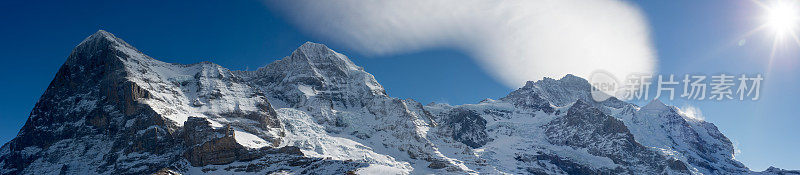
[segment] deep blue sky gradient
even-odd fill
[[[300,32],[280,15],[274,13],[260,1],[197,1],[187,2],[146,0],[139,1],[0,1],[0,95],[0,142],[4,143],[13,138],[27,118],[30,111],[74,46],[99,29],[104,29],[125,40],[146,54],[162,61],[187,64],[205,61],[211,61],[233,70],[253,70],[288,55],[305,41],[327,43]],[[800,102],[800,62],[797,45],[782,46],[771,69],[767,69],[772,40],[764,31],[747,37],[742,36],[762,23],[757,17],[763,12],[748,0],[737,1],[717,0],[702,1],[682,0],[677,1],[632,1],[644,11],[652,31],[652,36],[659,60],[658,69],[663,74],[701,73],[709,75],[719,73],[762,73],[767,76],[762,89],[762,100],[755,102],[728,101],[724,102],[666,101],[665,103],[681,107],[688,104],[701,108],[707,121],[713,122],[732,140],[741,152],[736,157],[750,168],[761,171],[771,165],[782,168],[799,169],[800,146],[800,118],[797,107]],[[448,48],[438,48],[415,53],[386,56],[368,56],[352,52],[343,46],[328,45],[333,49],[346,55],[375,76],[391,96],[414,99],[423,103],[438,102],[454,104],[475,103],[485,98],[499,98],[516,88],[505,87],[486,73],[468,54]],[[743,38],[745,45],[737,45]]]

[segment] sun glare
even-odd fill
[[[765,31],[773,37],[772,44],[767,71],[769,73],[775,59],[776,54],[779,52],[779,48],[784,48],[793,42],[798,46],[800,46],[800,38],[797,33],[800,29],[800,5],[798,0],[750,0],[764,11],[762,18],[763,24],[746,34],[745,37],[760,31]]]
[[[778,1],[767,9],[766,21],[768,26],[772,28],[776,33],[778,35],[783,37],[787,34],[792,34],[797,27],[800,19],[798,16],[798,12],[796,4],[785,1]]]

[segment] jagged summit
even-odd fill
[[[610,106],[616,108],[620,108],[624,106],[623,102],[613,97],[601,102],[597,102],[591,98],[591,85],[587,80],[572,74],[568,74],[557,80],[545,77],[541,80],[535,81],[528,81],[525,86],[511,93],[507,96],[501,99],[510,100],[522,98],[529,98],[533,96],[552,102],[552,105],[559,106],[564,106],[574,102],[577,100],[582,100],[595,106]]]
[[[653,100],[648,103],[648,104],[641,108],[641,110],[648,110],[657,111],[661,111],[669,109],[669,107],[658,99],[653,99]]]
[[[308,64],[312,69],[321,70],[323,72],[317,71],[319,73],[345,73],[349,70],[362,70],[362,68],[355,65],[348,57],[338,53],[329,48],[325,45],[311,42],[306,42],[295,50],[291,55],[284,59],[278,62],[291,62],[295,64]],[[341,76],[347,74],[338,74],[336,75],[324,75],[327,76]]]
[[[334,51],[326,46],[328,45],[313,42],[309,41],[307,41],[301,45],[296,49],[294,50],[293,54],[298,53],[296,52],[309,53],[315,53],[326,52],[330,52]]]
[[[800,171],[796,170],[788,170],[780,168],[776,168],[776,167],[771,166],[766,169],[766,170],[761,173],[764,174],[769,174],[788,175],[800,175]]]
[[[308,41],[303,44],[293,51],[290,55],[283,58],[258,69],[256,72],[261,72],[261,74],[266,72],[289,71],[306,75],[318,77],[320,78],[350,76],[352,71],[359,71],[363,72],[363,68],[357,66],[346,56],[336,52],[327,47],[326,45]]]
[[[98,30],[98,31],[88,37],[81,42],[77,47],[81,47],[82,45],[86,45],[103,44],[104,41],[110,42],[116,45],[133,48],[133,47],[123,40],[108,32],[104,30]]]
[[[310,41],[306,41],[300,46],[295,50],[306,50],[315,49],[332,50],[326,46],[328,45],[317,43]]]
[[[75,47],[65,63],[66,66],[75,65],[94,65],[113,64],[119,66],[121,65],[120,59],[127,59],[131,58],[138,59],[151,60],[153,59],[148,57],[126,42],[110,33],[103,30],[99,30],[85,39]]]
[[[96,40],[102,40],[100,39],[107,40],[116,40],[116,37],[112,34],[104,30],[98,30],[98,31],[86,38],[78,45],[82,45],[85,43],[90,42]]]
[[[112,34],[106,31],[101,29],[102,30],[99,30],[85,39],[82,43],[87,41],[88,40],[103,39],[101,38],[110,39],[116,39],[116,37]]]
[[[368,99],[378,96],[386,96],[385,91],[373,76],[354,64],[348,57],[332,50],[325,45],[311,42],[306,42],[288,56],[267,65],[252,72],[240,71],[235,73],[242,76],[246,81],[253,82],[255,87],[269,87],[261,89],[272,95],[274,101],[281,102],[279,106],[295,106],[319,100],[324,101],[329,106],[347,107],[364,106]]]
[[[563,77],[557,80],[552,78],[546,77],[545,76],[542,80],[532,81],[527,81],[525,86],[522,88],[531,88],[537,85],[542,84],[550,84],[557,83],[562,85],[573,86],[583,87],[584,86],[590,86],[589,82],[587,80],[572,74],[568,74]]]
[[[588,83],[588,81],[583,78],[577,76],[573,74],[568,74],[566,75],[560,79],[558,80],[564,82],[581,83]]]

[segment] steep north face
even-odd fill
[[[656,100],[642,107],[613,98],[600,102],[593,101],[590,96],[591,85],[584,79],[570,74],[558,80],[549,78],[531,83],[498,100],[487,99],[479,103],[453,106],[446,104],[421,104],[413,100],[390,97],[376,79],[345,56],[317,43],[307,42],[286,57],[253,71],[233,71],[209,62],[185,65],[162,62],[149,57],[113,35],[101,30],[86,39],[75,48],[39,100],[18,135],[0,149],[0,173],[5,174],[347,174],[715,174],[794,174],[798,172],[774,168],[761,172],[753,172],[733,158],[733,144],[712,123],[687,117],[679,108],[668,106]]]

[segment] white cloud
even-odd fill
[[[705,120],[704,115],[703,117],[702,111],[698,108],[694,106],[688,105],[683,106],[685,107],[680,108],[680,113],[684,114],[683,115],[692,119],[699,120]]]
[[[390,0],[386,1],[370,0],[348,0],[330,1],[296,0],[292,1],[267,1],[268,5],[285,15],[302,30],[325,42],[335,42],[363,54],[384,55],[418,51],[439,47],[459,49],[479,60],[487,71],[510,87],[520,87],[527,80],[538,80],[544,77],[560,78],[569,72],[585,78],[598,69],[609,71],[620,79],[631,73],[652,73],[656,62],[646,21],[639,10],[634,6],[619,0],[437,0]]]
[[[738,142],[734,140],[732,140],[734,149],[734,153],[733,158],[736,159],[736,157],[741,156],[742,154],[742,149],[741,151],[740,146],[739,142]]]

